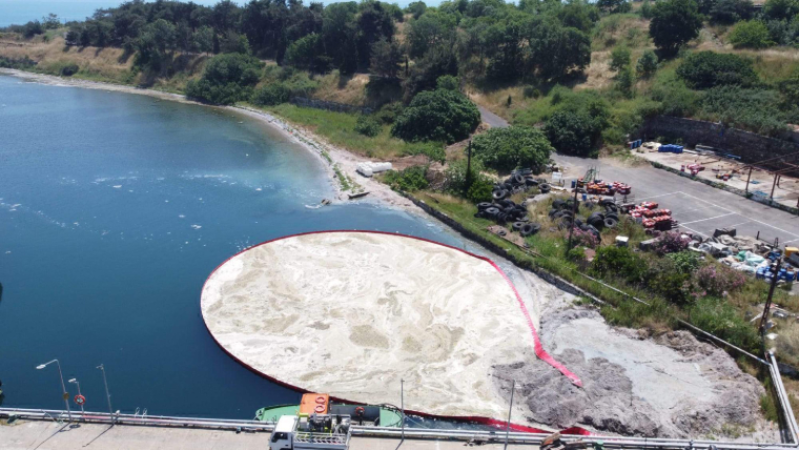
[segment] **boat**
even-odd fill
[[[301,403],[296,405],[281,405],[261,408],[256,411],[255,420],[259,421],[277,423],[282,416],[301,416],[316,414],[350,416],[353,424],[358,425],[389,427],[400,427],[402,422],[402,414],[399,409],[390,405],[370,405],[352,404],[330,401],[328,394],[311,393],[304,394]]]

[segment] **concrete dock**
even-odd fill
[[[197,450],[207,449],[268,450],[270,434],[265,432],[240,432],[217,430],[168,428],[122,425],[90,424],[70,425],[49,421],[28,421],[20,420],[10,425],[0,424],[0,450],[81,450],[86,449],[109,450]],[[452,450],[470,446],[462,441],[428,440],[405,440],[400,448],[406,450]],[[395,450],[401,440],[360,437],[353,437],[350,446],[351,450]],[[504,447],[502,443],[478,445],[481,449],[500,450]],[[508,445],[510,449],[536,450],[538,446],[528,445]]]

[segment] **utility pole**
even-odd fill
[[[108,405],[109,409],[109,413],[112,417],[113,422],[115,422],[115,420],[113,420],[113,411],[111,403],[111,398],[108,386],[105,370],[104,368],[104,364],[100,364],[100,365],[96,367],[102,371],[105,389],[106,392]]]
[[[768,295],[762,315],[759,330],[765,346],[765,335],[766,329],[774,292],[777,284],[779,272],[781,268],[782,257],[779,257],[774,265],[770,269],[773,273],[773,274]]]
[[[405,427],[405,421],[404,398],[404,379],[401,379],[401,440],[395,450],[398,450],[404,442],[405,434],[404,435]]]
[[[504,450],[507,450],[508,445],[509,441],[509,435],[513,403],[515,388],[515,378],[512,382],[511,395],[509,411],[506,429],[506,433],[504,446]]]
[[[572,246],[572,242],[575,220],[574,222],[574,218],[577,212],[577,195],[578,191],[577,184],[575,183],[573,203],[571,220],[569,234],[567,249],[567,254],[571,250]]]

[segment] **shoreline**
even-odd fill
[[[65,78],[52,75],[41,74],[15,69],[0,68],[0,75],[6,75],[29,81],[59,86],[76,87],[139,95],[187,104],[219,109],[244,116],[260,122],[279,134],[289,142],[314,155],[323,166],[334,195],[333,202],[340,203],[349,201],[348,194],[342,187],[335,170],[336,165],[341,172],[369,193],[362,201],[400,209],[420,216],[429,217],[411,201],[373,178],[366,178],[356,173],[357,164],[371,160],[330,144],[312,132],[290,123],[284,119],[273,115],[265,111],[248,106],[222,106],[206,104],[188,99],[185,95],[149,89],[103,82]]]

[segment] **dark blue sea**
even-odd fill
[[[281,236],[314,230],[357,229],[401,232],[464,247],[464,241],[426,218],[366,203],[317,207],[322,199],[331,196],[331,187],[318,158],[270,133],[261,123],[216,109],[157,100],[144,96],[26,82],[0,75],[0,282],[4,286],[0,308],[0,375],[5,393],[3,406],[34,408],[64,408],[56,366],[36,371],[35,366],[59,357],[66,378],[78,378],[89,410],[107,410],[99,363],[106,365],[114,409],[131,412],[137,408],[156,414],[251,418],[258,407],[297,402],[300,395],[253,374],[225,354],[212,340],[201,319],[199,304],[202,284],[215,266],[246,247]]]

